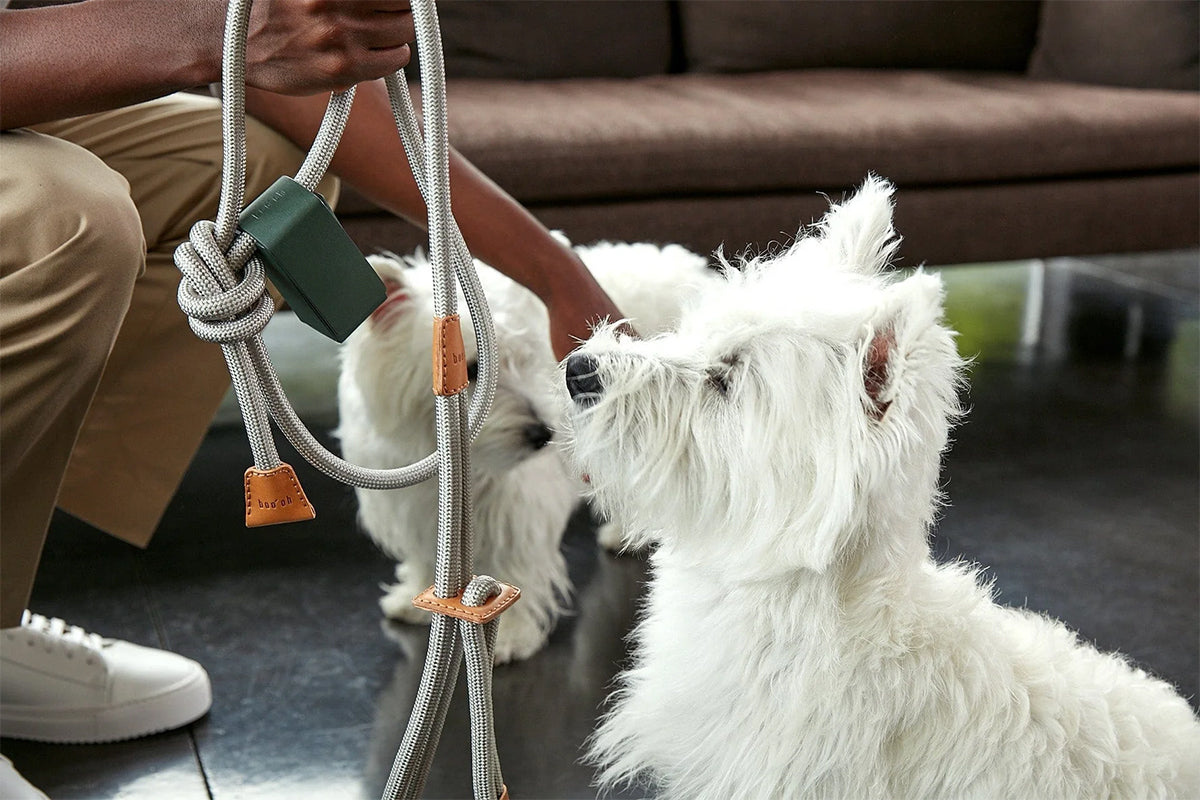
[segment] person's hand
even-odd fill
[[[622,314],[605,292],[591,278],[585,269],[581,274],[587,276],[587,280],[579,280],[569,291],[556,293],[547,303],[549,317],[551,346],[556,358],[562,360],[583,341],[589,338],[594,327],[604,322],[616,322],[623,319]],[[637,336],[634,330],[627,322],[619,326],[622,333]]]
[[[247,84],[256,88],[288,95],[311,95],[320,92],[345,89],[354,84],[388,75],[407,65],[411,57],[409,43],[416,40],[409,0],[256,0],[252,6],[247,47]]]

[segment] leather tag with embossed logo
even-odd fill
[[[444,317],[435,317],[434,322],[432,347],[433,375],[433,392],[439,396],[450,396],[462,391],[468,384],[468,373],[463,339],[461,331],[460,319],[457,314]]]
[[[265,471],[251,467],[245,471],[246,527],[256,527],[312,519],[316,517],[315,510],[308,500],[291,466],[282,462],[278,467]]]

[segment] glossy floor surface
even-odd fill
[[[1132,259],[1039,262],[947,269],[948,313],[965,354],[974,355],[967,421],[957,430],[944,475],[949,504],[931,542],[938,559],[969,558],[987,565],[1001,602],[1049,612],[1104,649],[1120,649],[1195,700],[1198,689],[1198,485],[1198,254],[1189,252]],[[55,746],[3,740],[2,749],[23,773],[55,799],[368,798],[379,796],[411,707],[425,649],[425,630],[382,624],[376,600],[393,567],[354,526],[354,495],[291,458],[320,516],[308,524],[246,531],[241,524],[241,476],[250,456],[239,429],[216,426],[199,455],[149,550],[137,551],[60,514],[50,534],[32,608],[109,635],[170,648],[200,660],[211,673],[216,698],[209,716],[187,729],[133,742],[98,746]],[[497,669],[494,690],[503,769],[514,799],[592,797],[591,770],[577,760],[613,676],[626,654],[622,638],[630,628],[646,573],[642,560],[598,552],[588,515],[579,513],[563,541],[575,585],[574,614],[559,625],[546,649],[526,662]],[[470,795],[464,691],[459,688],[425,797],[460,798]],[[332,427],[317,408],[314,429]]]

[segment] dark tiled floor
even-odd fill
[[[1200,468],[1198,441],[1197,253],[1145,258],[963,268],[948,272],[950,320],[961,330],[963,352],[979,355],[972,372],[971,413],[957,435],[945,474],[950,502],[932,545],[941,558],[967,557],[990,565],[1001,601],[1048,611],[1105,649],[1118,649],[1180,687],[1194,702],[1198,691]],[[320,515],[312,524],[248,531],[241,526],[241,475],[249,456],[240,431],[220,428],[211,433],[149,551],[139,552],[62,515],[54,521],[32,607],[104,633],[174,649],[204,662],[215,684],[212,714],[188,730],[105,746],[51,746],[3,740],[3,752],[55,799],[355,798],[379,796],[413,700],[425,646],[425,631],[382,625],[374,599],[391,566],[354,527],[354,495],[293,461]],[[514,798],[591,797],[590,772],[576,760],[619,661],[645,572],[641,561],[597,553],[587,514],[580,514],[563,542],[578,590],[574,615],[559,626],[546,650],[524,663],[497,670],[495,692],[502,764]],[[425,796],[466,798],[470,791],[464,692],[460,686]]]

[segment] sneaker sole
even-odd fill
[[[156,696],[116,706],[53,709],[31,706],[0,705],[0,735],[9,738],[61,744],[89,744],[113,742],[138,738],[183,727],[204,716],[211,706],[211,685],[206,674],[200,673]]]

